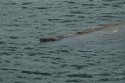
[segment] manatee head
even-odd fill
[[[54,37],[50,38],[40,38],[40,42],[47,42],[56,41],[56,38],[52,38]]]
[[[40,38],[40,42],[46,42],[57,41],[62,39],[66,37],[63,35],[53,35],[55,36],[51,36]]]

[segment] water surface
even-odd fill
[[[50,0],[0,0],[0,60],[0,83],[125,83],[125,51],[125,27],[124,23],[125,17],[125,0]],[[122,22],[121,24],[112,28],[107,29],[99,31],[84,35],[74,37],[66,38],[60,41],[45,43],[40,43],[38,39],[47,35],[52,35],[80,31],[92,27],[96,28],[101,24],[109,24],[115,22]]]

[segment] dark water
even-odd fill
[[[0,83],[125,83],[125,23],[124,25],[125,17],[125,0],[0,0]],[[86,28],[93,27],[97,27],[101,24],[108,24],[114,22],[124,22],[117,26],[111,27],[111,28],[76,37],[66,38],[60,41],[45,43],[40,43],[39,40],[42,36],[66,33],[76,31],[80,31]]]

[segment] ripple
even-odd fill
[[[115,4],[112,5],[113,7],[122,8],[122,5]]]
[[[116,1],[118,0],[102,0],[105,2],[111,2]]]
[[[17,76],[17,78],[27,78],[24,76]]]
[[[67,3],[72,4],[76,4],[76,2],[70,1],[64,1]]]
[[[79,70],[87,66],[88,65],[70,65],[70,66],[75,68]]]
[[[92,78],[93,76],[92,75],[84,74],[71,74],[66,76],[70,77],[74,77],[87,78]]]
[[[80,20],[74,20],[76,19],[72,20],[66,19],[68,20],[63,20],[59,22],[62,23],[67,23],[74,22],[78,22]]]
[[[20,8],[24,9],[28,9],[28,7],[24,6]]]
[[[84,4],[81,5],[85,6],[95,6],[95,4],[89,4],[84,3]]]
[[[62,19],[46,19],[51,22],[52,21],[60,21]]]
[[[22,5],[32,5],[34,3],[30,2],[22,2],[21,6]]]
[[[4,41],[0,41],[0,44],[6,44],[6,42]]]
[[[34,9],[49,9],[49,7],[34,7]]]
[[[51,53],[56,54],[61,54],[59,52],[53,51],[48,51],[48,53],[53,54]]]
[[[3,24],[3,26],[14,27],[19,27],[21,25],[19,24]]]
[[[67,15],[64,15],[64,17],[74,17],[76,15],[72,15],[71,14]]]
[[[83,14],[85,12],[81,11],[71,11],[71,13],[76,14]]]
[[[23,49],[28,50],[33,50],[35,48],[30,47],[26,47]]]
[[[31,15],[27,17],[31,18],[29,17],[33,18],[31,17],[37,17],[37,15]],[[33,22],[37,22],[39,21],[35,21]]]
[[[4,5],[17,5],[17,3],[15,2],[7,2],[9,3],[4,3]]]
[[[38,80],[42,80],[42,78],[38,77],[32,79]]]
[[[61,58],[56,58],[54,57],[51,59],[56,60],[64,60]]]
[[[3,82],[3,80],[4,79],[0,78],[0,82]]]
[[[38,52],[34,53],[28,53],[29,56],[33,56],[40,55],[44,55],[46,54],[41,52]]]
[[[10,53],[8,52],[1,52],[0,55],[10,55]]]
[[[11,51],[15,51],[19,48],[17,47],[11,46],[7,48],[9,49],[7,50]]]
[[[111,76],[111,74],[109,73],[100,73],[102,74],[98,74],[96,75],[103,76]]]
[[[99,79],[98,81],[109,81],[109,78],[101,78],[103,79]]]
[[[125,72],[120,72],[122,73],[118,73],[118,75],[124,75],[125,77]]]
[[[110,6],[110,4],[108,3],[104,3],[101,5],[106,6]]]
[[[125,80],[125,78],[123,77],[119,78],[116,77],[112,78],[102,78],[97,81],[105,82],[112,81],[116,81]]]
[[[85,18],[85,16],[78,16],[78,18]]]
[[[21,73],[28,74],[41,75],[47,76],[51,76],[51,73],[44,73],[36,71],[21,71]]]
[[[8,38],[13,39],[18,39],[20,37],[15,36],[11,36]]]
[[[23,83],[25,82],[15,81],[17,82],[13,82],[16,83]]]
[[[83,82],[83,81],[78,79],[74,79],[72,80],[66,80],[66,82],[70,82],[73,83],[71,82],[75,83],[79,82]]]
[[[12,69],[4,68],[0,68],[0,70],[2,70],[9,71],[7,70],[15,71],[19,71],[16,69]]]
[[[55,50],[59,52],[69,53],[71,51],[65,50]]]
[[[80,52],[86,52],[84,53],[88,52],[86,53],[92,53],[94,51],[84,50],[77,50]]]

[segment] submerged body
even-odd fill
[[[72,33],[64,34],[57,35],[51,36],[40,38],[40,42],[47,42],[56,41],[60,40],[64,38],[71,37],[79,35],[87,34],[93,32],[101,30],[107,28],[111,28],[119,24],[120,23],[111,23],[113,24],[108,24],[101,27],[93,28],[88,29],[81,31]]]

